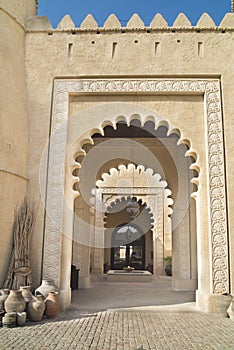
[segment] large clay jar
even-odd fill
[[[26,302],[26,306],[25,311],[26,309],[27,319],[29,316],[29,312],[28,308],[30,300],[33,298],[33,295],[31,291],[30,286],[20,286],[20,290],[22,291],[22,294]]]
[[[5,309],[7,313],[18,312],[22,312],[24,311],[26,306],[26,302],[23,296],[22,295],[22,291],[18,290],[11,290],[9,295],[7,299],[5,301]]]
[[[47,280],[42,280],[42,284],[35,290],[35,295],[42,295],[44,300],[46,299],[50,291],[51,292],[58,292],[58,289],[54,284],[53,280],[49,280],[49,279]]]
[[[43,299],[42,295],[38,295],[34,297],[33,296],[29,303],[28,308],[29,318],[34,322],[36,322],[41,321],[45,310],[45,303]]]
[[[45,313],[48,318],[52,318],[56,316],[59,312],[60,308],[59,293],[57,292],[50,292],[47,297],[45,301],[46,307]]]
[[[22,291],[22,294],[26,302],[30,302],[31,298],[32,300],[33,295],[30,288],[32,287],[28,286],[20,286],[20,290]]]
[[[5,301],[7,298],[10,292],[10,290],[8,289],[1,289],[0,292],[0,314],[4,313],[5,311],[4,305]]]

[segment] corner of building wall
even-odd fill
[[[28,16],[35,16],[37,13],[37,5],[38,1],[36,0],[16,0],[12,1],[6,0],[0,0],[0,9],[9,15],[10,17],[23,26]]]
[[[1,178],[0,195],[2,203],[0,210],[1,219],[0,232],[1,250],[0,265],[0,283],[2,283],[9,259],[9,251],[12,241],[12,227],[14,220],[14,211],[18,205],[22,202],[27,192],[28,183],[27,168],[29,140],[28,129],[27,95],[25,77],[25,49],[24,42],[25,34],[23,22],[22,23],[26,1],[18,1],[0,0],[0,13],[1,29],[6,28],[1,31],[0,40],[4,54],[1,59],[0,79],[2,84],[1,91],[1,113],[2,125],[4,125],[1,142],[0,176]]]

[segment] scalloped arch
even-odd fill
[[[86,144],[94,145],[93,135],[97,133],[103,136],[106,134],[104,128],[110,126],[117,131],[118,123],[125,122],[128,128],[134,120],[139,121],[142,127],[148,122],[152,122],[154,125],[154,130],[156,130],[161,126],[167,127],[167,136],[174,134],[178,135],[179,138],[176,145],[185,145],[188,149],[185,153],[185,157],[190,157],[194,159],[194,168],[198,173],[198,177],[195,177],[190,181],[197,186],[195,193],[198,189],[199,185],[199,179],[200,167],[197,161],[198,158],[196,152],[192,148],[190,140],[183,138],[183,133],[177,128],[172,126],[167,120],[163,119],[158,119],[152,115],[143,115],[134,113],[129,116],[120,115],[116,117],[114,121],[106,120],[98,127],[91,129],[88,134],[86,133],[80,142],[78,147],[74,152],[73,161],[69,164],[73,172],[75,168],[80,169],[82,166],[81,162],[74,161],[77,159],[77,154],[85,157],[87,153],[86,152],[83,147]],[[79,182],[79,180],[76,181],[76,176],[72,175],[72,183]],[[194,196],[194,193],[190,194]],[[191,165],[191,169],[193,169]]]
[[[125,122],[128,127],[130,126],[132,121],[136,120],[141,122],[141,126],[143,126],[148,122],[152,122],[155,126],[154,130],[156,130],[161,126],[168,128],[167,136],[170,136],[172,134],[176,134],[180,137],[178,141],[178,145],[183,144],[189,147],[191,147],[191,145],[190,141],[185,138],[183,138],[183,136],[181,132],[178,128],[170,127],[170,125],[168,121],[164,120],[157,121],[154,116],[145,116],[143,117],[139,115],[134,114],[128,118],[125,116],[118,116],[116,117],[114,122],[112,121],[107,120],[101,124],[101,126],[97,128],[90,130],[89,135],[84,135],[84,136],[80,142],[80,146],[78,150],[76,150],[76,153],[82,152],[83,148],[82,149],[83,145],[88,143],[93,145],[94,143],[93,139],[92,138],[95,133],[99,133],[103,136],[105,135],[104,128],[108,126],[112,126],[115,131],[117,128],[117,124],[121,122]],[[197,159],[196,153],[194,150],[192,153],[194,158]],[[86,153],[85,150],[84,153]]]
[[[111,213],[111,209],[115,207],[117,204],[121,204],[123,202],[130,200],[131,196],[129,195],[116,195],[114,199],[110,199],[107,203],[108,203],[107,209],[107,213]],[[147,202],[148,201],[144,200],[143,196],[133,196],[138,199],[137,200],[138,204],[140,201],[142,205],[145,206],[145,210],[147,211],[149,216],[149,220],[152,226],[152,229],[155,224],[156,220],[155,219],[154,214],[151,208]],[[106,223],[104,219],[104,228]]]
[[[136,166],[132,163],[129,163],[127,167],[121,163],[117,168],[111,168],[108,173],[102,174],[102,180],[98,180],[96,183],[97,187],[101,188],[110,187],[140,187],[152,187],[167,188],[167,182],[162,180],[160,175],[154,173],[153,169],[149,168],[146,169],[143,165]]]
[[[96,184],[99,189],[108,188],[127,187],[125,188],[133,187],[133,179],[132,175],[134,174],[134,185],[138,186],[142,188],[159,188],[164,189],[164,202],[167,209],[167,217],[173,213],[173,209],[170,207],[173,203],[173,201],[170,197],[172,193],[170,189],[167,186],[167,182],[161,179],[161,175],[156,173],[150,168],[146,168],[142,165],[135,166],[135,165],[131,163],[126,166],[121,164],[116,168],[110,168],[109,172],[102,174],[102,180],[98,180]],[[114,206],[119,202],[129,200],[132,196],[129,194],[118,194],[106,200],[105,205],[107,212]],[[133,195],[137,200],[138,202],[141,201],[148,211],[150,216],[152,216],[152,225],[156,223],[157,219],[156,219],[151,207],[150,201],[147,195],[143,195],[138,193]]]

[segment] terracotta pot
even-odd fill
[[[9,295],[7,299],[5,301],[5,309],[7,313],[18,312],[22,312],[24,311],[26,306],[26,302],[23,296],[22,295],[22,291],[18,290],[11,290]]]
[[[42,284],[35,290],[35,295],[42,295],[44,300],[46,299],[50,291],[51,292],[58,292],[58,289],[54,284],[53,280],[42,280]]]
[[[1,289],[0,292],[0,314],[4,313],[5,311],[4,305],[5,301],[7,298],[10,292],[10,290],[8,289]]]
[[[52,318],[56,316],[58,313],[60,309],[59,293],[57,292],[50,292],[48,295],[48,296],[45,301],[46,306],[46,310],[45,313],[48,318]]]
[[[32,298],[29,303],[28,308],[29,318],[34,322],[36,322],[41,321],[45,310],[45,303],[41,294],[37,296],[33,297]]]

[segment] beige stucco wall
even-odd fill
[[[1,268],[0,279],[0,286],[2,285],[8,265],[10,254],[12,238],[11,231],[14,218],[14,211],[21,203],[26,193],[28,180],[27,169],[28,141],[28,131],[27,105],[25,79],[24,30],[12,17],[1,9],[0,14],[0,82],[1,80],[0,89],[0,146],[1,150],[0,165],[0,233],[1,248],[0,263]],[[4,6],[6,2],[1,1],[0,6]]]
[[[0,8],[1,8],[9,14],[18,22],[23,25],[25,23],[27,16],[35,16],[37,12],[36,3],[37,5],[37,0],[0,0]]]
[[[146,33],[135,31],[122,33],[118,32],[78,32],[74,34],[57,30],[48,32],[28,32],[26,38],[27,83],[29,100],[31,151],[29,168],[30,184],[30,190],[35,196],[39,191],[38,180],[37,176],[41,152],[47,141],[49,130],[51,110],[53,79],[60,77],[113,77],[123,76],[130,77],[192,77],[221,77],[224,107],[224,124],[226,147],[228,187],[228,193],[232,192],[232,181],[231,170],[233,166],[233,161],[231,156],[232,142],[231,122],[232,118],[232,83],[234,79],[232,66],[233,38],[233,32],[227,30],[224,34],[220,31],[206,30],[197,31],[193,30],[177,30],[173,32],[169,30]],[[134,96],[122,97],[116,98],[135,104],[139,104],[151,109],[167,119],[183,133],[184,137],[192,141],[193,148],[197,151],[202,171],[201,185],[203,190],[207,187],[206,166],[204,119],[202,97],[196,96],[181,97],[177,96],[160,96],[148,97]],[[71,99],[70,108],[70,115],[88,107],[112,101],[113,97],[108,96],[98,97],[75,97]],[[201,222],[203,229],[201,238],[204,242],[204,246],[209,247],[209,239],[207,232],[206,222]],[[207,201],[204,197],[201,208],[207,211]],[[230,232],[232,232],[233,223],[231,215],[229,215]],[[160,43],[160,50],[155,53],[155,42]],[[38,233],[42,231],[43,219],[37,227]],[[233,203],[229,195],[229,210],[233,210]],[[200,254],[204,257],[210,253],[207,248]],[[202,270],[207,269],[207,282],[209,279],[209,268],[203,265]],[[40,257],[35,254],[36,264],[40,266]],[[113,43],[117,43],[114,57],[112,51]],[[85,122],[83,119],[81,129],[85,130]]]
[[[140,75],[147,77],[158,75],[172,76],[176,74],[183,75],[188,75],[187,61],[190,62],[191,77],[206,71],[208,75],[215,73],[214,69],[211,70],[207,62],[196,55],[197,43],[204,34],[199,33],[141,33],[137,32],[123,33],[81,33],[74,35],[70,33],[56,32],[52,34],[35,32],[26,34],[26,55],[28,92],[29,96],[30,130],[31,140],[29,162],[30,189],[35,197],[39,195],[38,176],[38,169],[40,162],[41,153],[48,139],[51,111],[51,104],[53,83],[54,77],[105,76],[124,76],[135,77]],[[201,135],[200,145],[204,144],[204,121],[202,97],[196,96],[181,97],[177,96],[148,96],[144,97],[138,96],[122,96],[115,98],[105,95],[106,96],[73,97],[69,106],[71,115],[92,106],[118,100],[128,103],[141,105],[153,110],[167,119],[172,121],[172,124],[182,130],[189,139],[192,133],[196,144],[196,135]],[[162,50],[160,57],[155,56],[154,45],[155,41],[160,41]],[[113,42],[118,42],[118,54],[113,59],[111,52]],[[40,211],[39,220],[37,228],[38,233],[42,231],[43,223],[42,211]],[[37,263],[41,258],[41,249],[37,249],[33,257]],[[35,239],[37,248],[42,245],[41,235],[37,234]],[[68,43],[73,43],[72,54],[68,54]],[[205,155],[202,151],[200,155],[205,165]],[[200,120],[197,124],[190,122],[195,118]],[[82,121],[82,129],[86,131],[84,121]],[[185,124],[189,124],[189,130],[185,130]],[[36,90],[38,98],[34,98]],[[137,37],[138,43],[134,43]],[[43,128],[37,127],[43,124]],[[177,54],[178,57],[171,58]],[[221,70],[217,68],[217,73]]]
[[[232,19],[223,24],[223,30],[213,30],[209,20],[198,28],[190,28],[185,21],[180,27],[168,28],[157,27],[152,30],[145,30],[140,22],[135,25],[135,29],[98,29],[93,25],[76,29],[68,19],[59,25],[59,30],[53,30],[45,18],[32,18],[27,23],[26,39],[24,43],[24,30],[20,23],[24,23],[26,15],[35,15],[36,10],[35,1],[28,1],[26,6],[22,0],[12,2],[1,0],[0,5],[5,10],[1,12],[1,50],[3,61],[0,70],[1,83],[2,139],[2,149],[1,166],[3,170],[0,174],[6,187],[2,192],[1,216],[0,233],[3,238],[3,254],[0,262],[6,259],[10,243],[10,224],[16,202],[24,196],[27,184],[27,175],[29,179],[28,193],[38,202],[37,219],[32,244],[32,260],[34,283],[38,284],[40,280],[43,244],[44,214],[44,207],[40,197],[39,169],[43,151],[47,149],[47,144],[50,130],[53,83],[55,78],[105,77],[112,78],[124,77],[131,78],[141,77],[150,79],[152,77],[220,78],[221,84],[225,149],[228,204],[228,218],[231,265],[234,254],[234,238],[233,233],[234,225],[232,213],[234,206],[232,195],[234,188],[232,172],[234,162],[232,157],[233,143],[232,121],[233,117],[232,88],[234,81],[233,61],[234,37],[233,30],[234,24]],[[209,256],[209,239],[207,223],[208,215],[206,137],[202,96],[169,96],[165,95],[149,96],[132,95],[115,97],[106,95],[97,97],[95,93],[85,97],[81,96],[71,97],[69,105],[69,116],[95,106],[118,101],[130,103],[137,113],[138,106],[150,109],[164,118],[172,125],[180,130],[183,136],[191,142],[191,146],[198,155],[198,163],[201,169],[200,188],[205,194],[200,200],[199,205],[200,210],[198,231],[200,244],[199,267],[207,277],[204,287],[208,293],[210,286],[209,280],[210,276],[209,265],[202,264]],[[91,129],[90,125],[100,126],[102,121],[93,116],[86,120],[81,119],[77,137],[81,137],[84,132]],[[231,272],[232,292],[234,288],[234,268]],[[25,72],[27,85],[27,100],[25,93]],[[29,148],[27,148],[28,138],[27,125],[29,125]],[[6,197],[5,193],[11,193],[15,188],[14,195]],[[27,152],[29,152],[29,162],[27,168]],[[27,54],[24,62],[24,48]],[[12,18],[17,15],[17,22]],[[29,119],[27,124],[27,107]]]

